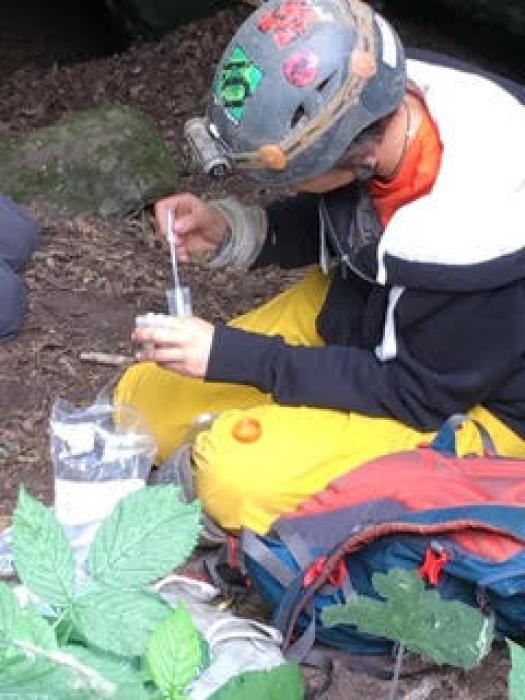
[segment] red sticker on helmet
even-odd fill
[[[286,60],[283,68],[285,76],[289,82],[298,87],[304,87],[309,85],[316,80],[318,73],[319,59],[317,55],[311,52],[300,52],[292,55]]]
[[[309,0],[286,0],[272,10],[263,15],[258,24],[259,30],[264,33],[270,33],[278,47],[282,49],[307,32],[311,25],[325,20],[327,18],[313,6]]]

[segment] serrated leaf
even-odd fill
[[[32,661],[32,665],[21,672],[19,667],[12,669],[10,675],[0,675],[0,700],[4,697],[2,691],[6,693],[5,697],[48,700],[71,700],[71,698],[86,700],[148,700],[152,696],[143,686],[140,673],[124,669],[124,662],[119,666],[112,658],[108,659],[84,649],[68,647],[62,650],[48,653],[44,650],[35,649],[35,656],[29,652],[28,659]]]
[[[103,652],[96,649],[86,647],[79,644],[66,645],[62,650],[78,659],[81,663],[94,669],[105,678],[112,681],[117,684],[126,684],[130,685],[137,684],[142,684],[146,677],[146,674],[138,670],[137,666],[128,659],[107,652]]]
[[[81,663],[94,669],[104,678],[116,684],[116,689],[114,694],[110,696],[111,700],[148,700],[152,694],[144,687],[143,683],[148,675],[139,670],[134,663],[124,658],[94,649],[75,644],[64,647],[63,651],[77,658]]]
[[[26,587],[48,604],[63,608],[67,607],[74,598],[74,574],[75,568],[73,552],[65,532],[50,510],[34,498],[22,487],[19,493],[18,502],[13,516],[12,543],[15,567],[19,577]]]
[[[468,669],[475,667],[490,650],[494,634],[494,620],[484,616],[479,610],[457,600],[444,600],[435,589],[426,589],[425,585],[416,572],[393,568],[386,574],[375,573],[372,579],[373,588],[386,600],[379,600],[357,595],[345,604],[325,608],[321,614],[321,621],[327,626],[339,624],[352,624],[367,633],[400,642],[410,650],[421,654],[439,664],[448,664]]]
[[[59,668],[53,662],[19,646],[12,646],[11,662],[0,670],[0,700],[4,697],[1,693],[6,693],[6,697],[19,698],[51,698],[59,700],[69,700],[65,692],[68,688],[71,696],[71,689],[68,685],[70,679],[69,672],[63,668]],[[33,648],[44,649],[35,643],[30,642]],[[19,639],[15,644],[22,643],[27,640]]]
[[[510,652],[512,665],[508,680],[509,700],[523,700],[525,697],[525,649],[521,646],[507,639]]]
[[[0,640],[5,639],[11,639],[15,621],[21,613],[21,609],[18,600],[15,595],[10,586],[5,583],[0,581]],[[0,647],[0,657],[2,651]]]
[[[57,648],[57,643],[53,628],[31,607],[24,609],[20,608],[15,596],[14,606],[12,598],[8,604],[9,614],[8,624],[0,637],[0,687],[2,687],[2,674],[8,674],[13,672],[18,675],[24,675],[33,662],[27,655],[15,645],[19,642],[28,642],[43,649],[52,650]],[[4,589],[3,594],[4,600],[10,600]],[[8,621],[6,616],[3,621]]]
[[[153,680],[160,690],[171,697],[176,693],[184,690],[190,681],[194,679],[203,664],[203,648],[201,635],[195,626],[188,610],[183,604],[179,604],[155,629],[148,643],[146,654],[146,660]]]
[[[187,505],[180,500],[180,489],[170,485],[159,485],[144,488],[130,494],[117,504],[113,512],[101,525],[90,548],[87,562],[89,572],[96,581],[109,585],[138,588],[165,575],[184,562],[195,548],[201,528],[200,521],[201,508],[197,501]]]
[[[24,672],[24,675],[10,677],[0,676],[0,700],[71,700],[71,690],[64,686],[64,676],[52,669],[47,665],[43,666],[36,661],[35,668],[36,677],[28,677]],[[82,700],[94,700],[93,696],[86,699],[81,693],[79,696]]]
[[[233,678],[210,696],[208,700],[302,700],[304,696],[304,683],[302,674],[298,666],[291,664],[283,664],[269,670],[264,671],[249,671]]]
[[[118,686],[114,695],[113,694],[109,700],[160,700],[159,695],[152,690],[147,690],[144,686],[124,684],[125,685]]]
[[[76,629],[88,642],[101,650],[124,656],[139,656],[144,653],[150,636],[154,629],[170,612],[169,606],[156,595],[145,591],[124,589],[120,590],[108,587],[96,591],[90,592],[78,598],[72,610],[72,616]]]
[[[17,617],[12,632],[12,639],[31,642],[37,646],[47,650],[52,650],[57,648],[57,643],[55,634],[53,628],[45,619],[40,616],[31,608],[26,610],[22,610],[21,614]]]

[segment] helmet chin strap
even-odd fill
[[[403,139],[400,152],[394,167],[386,174],[382,173],[376,173],[376,176],[383,181],[388,181],[393,179],[398,173],[401,167],[408,149],[410,141],[412,129],[412,117],[410,108],[405,98],[403,99],[400,105],[403,108],[405,117]]]
[[[355,167],[354,172],[356,180],[363,182],[372,179],[376,173],[376,166],[368,165],[362,165]]]

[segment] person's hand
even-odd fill
[[[168,233],[167,229],[168,209],[172,212],[172,226],[175,237],[176,250],[178,258],[183,261],[196,260],[214,251],[224,238],[228,230],[228,223],[221,211],[205,201],[189,193],[184,193],[159,200],[155,206],[155,217],[158,230],[166,237]]]
[[[143,344],[142,348],[135,354],[137,359],[143,361],[153,361],[164,368],[177,371],[183,374],[195,377],[203,377],[206,373],[210,355],[214,332],[214,326],[208,322],[197,317],[173,317],[169,326],[135,328],[132,334],[132,340]]]

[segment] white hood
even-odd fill
[[[497,85],[486,79],[469,73],[412,60],[408,60],[408,75],[423,91],[430,111],[437,124],[443,145],[442,163],[436,182],[431,192],[397,211],[384,232],[378,248],[378,282],[382,284],[397,283],[390,276],[391,260],[396,259],[410,263],[462,267],[482,271],[483,263],[509,260],[515,276],[517,254],[521,261],[525,247],[525,108],[514,98]]]

